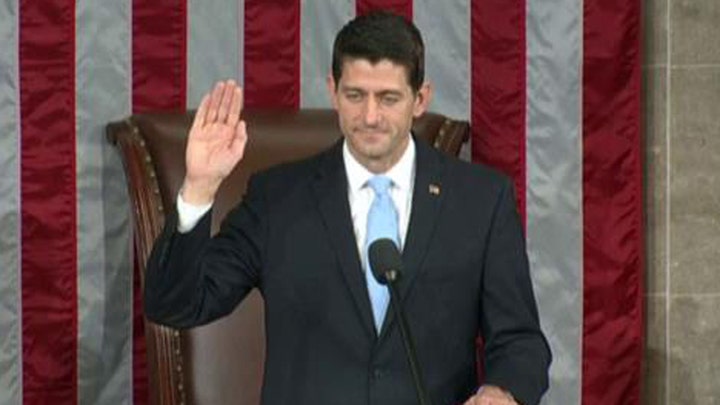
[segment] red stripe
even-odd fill
[[[143,112],[151,110],[184,110],[186,106],[186,76],[187,66],[186,62],[187,38],[187,2],[182,0],[133,0],[132,5],[132,70],[132,92],[133,112]]]
[[[474,161],[484,162],[504,172],[513,178],[516,189],[519,211],[524,222],[525,216],[526,161],[525,155],[526,141],[526,16],[525,0],[473,0],[471,6],[471,89],[472,153]]]
[[[356,0],[356,11],[357,15],[364,15],[374,10],[388,10],[403,16],[409,20],[413,19],[413,0]]]
[[[584,404],[639,404],[642,369],[643,306],[642,301],[643,268],[642,173],[640,117],[640,30],[641,8],[639,0],[586,0],[584,5],[583,117],[584,281],[583,368],[582,392]]]
[[[300,91],[300,0],[245,0],[244,39],[244,68],[245,104],[250,107],[260,107],[269,106],[295,108],[299,108]]]
[[[22,319],[22,337],[23,401],[24,405],[41,404],[73,404],[77,402],[77,269],[75,131],[75,2],[68,0],[48,0],[42,2],[24,1],[20,2],[19,63],[20,71],[21,145]]]
[[[132,109],[134,113],[156,110],[181,111],[186,109],[187,77],[187,2],[182,0],[133,0],[132,5],[132,61],[132,95]],[[135,283],[133,287],[134,292],[133,311],[133,397],[136,404],[145,404],[148,400],[148,387],[146,358],[141,293],[138,281],[138,264],[134,262]]]

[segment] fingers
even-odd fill
[[[226,123],[234,127],[238,122],[243,103],[242,88],[238,86],[234,80],[219,81],[208,95],[209,99],[201,117],[204,118],[200,125],[206,125],[216,123]]]
[[[243,106],[243,95],[242,88],[236,85],[233,90],[230,105],[230,109],[227,121],[228,125],[234,127],[238,124]]]
[[[223,89],[218,109],[217,122],[224,123],[228,122],[228,116],[232,100],[234,97],[237,86],[233,80],[227,80],[223,85]]]
[[[210,98],[209,94],[204,95],[196,112],[190,132],[190,134],[194,133],[198,128],[202,128],[205,124],[207,111]]]
[[[515,401],[510,393],[496,386],[487,385],[480,388],[477,393],[467,400],[464,405],[517,405],[517,402]]]
[[[225,86],[225,82],[222,81],[217,83],[213,89],[210,94],[210,99],[205,119],[205,124],[210,124],[216,122],[218,119],[219,106],[221,101]]]

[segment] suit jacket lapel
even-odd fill
[[[405,301],[414,283],[423,271],[422,264],[434,231],[443,198],[442,187],[443,163],[436,151],[422,141],[416,138],[416,169],[411,214],[402,255],[404,270],[400,282],[399,289],[402,301]],[[389,306],[383,325],[380,340],[385,336],[390,326],[395,320],[394,312]]]
[[[342,142],[340,142],[326,153],[320,163],[313,186],[313,192],[327,231],[327,235],[334,247],[343,277],[355,303],[358,313],[367,332],[372,336],[376,335],[373,319],[371,305],[368,295],[360,259],[358,254],[349,205],[346,173],[342,157]]]

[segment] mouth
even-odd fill
[[[356,131],[356,137],[362,142],[367,145],[373,145],[380,144],[384,143],[384,142],[387,137],[386,133],[375,131]]]
[[[356,128],[355,133],[366,136],[383,136],[387,134],[387,131],[379,128]]]

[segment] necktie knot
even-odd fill
[[[377,196],[387,195],[389,191],[392,181],[389,177],[382,175],[376,175],[368,180],[368,184],[373,190]]]

